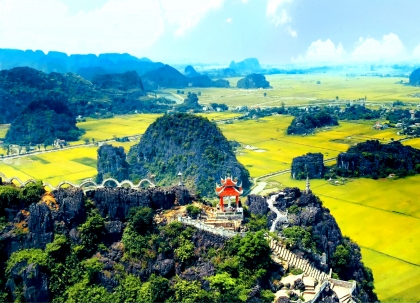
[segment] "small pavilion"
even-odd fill
[[[224,211],[224,197],[235,197],[236,199],[236,208],[238,208],[239,201],[239,197],[243,192],[242,185],[238,185],[238,181],[234,181],[231,177],[225,177],[225,179],[221,178],[221,185],[216,184],[216,190],[215,188],[216,193],[220,198],[220,209],[223,213]]]

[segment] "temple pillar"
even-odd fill
[[[236,209],[238,209],[239,205],[239,198],[240,197],[236,196]]]
[[[224,205],[223,196],[220,196],[220,208],[221,212],[224,212]]]

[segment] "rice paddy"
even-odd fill
[[[373,270],[376,290],[382,302],[418,302],[420,298],[420,253],[420,204],[417,200],[420,176],[396,180],[382,180],[356,179],[339,186],[332,185],[324,180],[311,180],[311,187],[336,219],[343,233],[361,245],[364,263]],[[315,135],[303,136],[286,136],[286,130],[293,117],[289,116],[272,116],[257,120],[236,121],[232,124],[218,124],[225,136],[240,143],[241,147],[237,154],[238,160],[247,167],[254,178],[278,171],[289,169],[293,158],[311,152],[322,152],[325,158],[334,158],[354,144],[371,139],[377,139],[384,143],[403,138],[393,129],[377,131],[372,129],[373,121],[340,122],[340,126],[319,130]],[[233,89],[189,89],[201,93],[200,102],[204,104],[214,102],[235,106],[239,105],[278,106],[283,102],[287,105],[310,104],[327,99],[355,99],[367,96],[368,101],[388,102],[399,100],[419,103],[420,99],[408,96],[420,89],[397,84],[398,78],[348,78],[344,76],[310,75],[277,75],[267,77],[274,89],[265,91],[255,90],[248,91]],[[0,171],[7,176],[17,176],[23,180],[31,178],[40,179],[55,185],[64,180],[77,183],[96,175],[97,146],[82,146],[75,148],[12,159],[3,159],[0,163]],[[89,119],[85,122],[78,123],[78,127],[85,129],[86,133],[79,141],[71,144],[84,144],[85,139],[100,141],[120,137],[140,135],[160,115],[130,115],[98,120]],[[290,186],[304,187],[304,182],[293,180],[288,173],[267,179],[272,189]],[[235,118],[238,113],[207,113],[202,115],[213,121]],[[411,139],[402,142],[420,149],[420,139]],[[113,145],[123,146],[126,151],[139,140],[124,143],[112,142]],[[0,137],[4,137],[8,126],[0,126]],[[229,79],[233,87],[238,79]],[[262,96],[267,91],[267,97]]]
[[[420,103],[420,98],[409,96],[420,92],[419,88],[409,86],[399,83],[404,78],[380,77],[351,77],[344,75],[337,75],[316,74],[312,75],[269,75],[265,77],[273,88],[266,90],[245,90],[235,88],[237,83],[240,78],[228,78],[232,88],[228,89],[218,88],[188,88],[188,91],[197,93],[201,91],[200,102],[204,104],[208,104],[213,102],[220,103],[224,103],[230,106],[280,106],[283,102],[286,106],[293,105],[300,105],[313,104],[335,99],[338,95],[339,100],[352,100],[367,97],[367,102],[392,102],[398,100],[416,103]],[[166,90],[169,92],[175,92],[175,90]],[[319,80],[320,84],[316,84]]]

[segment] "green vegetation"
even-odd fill
[[[298,226],[294,226],[290,227],[287,227],[282,230],[282,234],[287,238],[286,241],[286,246],[290,248],[291,249],[295,248],[300,247],[304,249],[311,249],[312,251],[316,251],[316,245],[315,241],[314,241],[310,231],[310,227],[306,228]]]
[[[326,175],[326,178],[336,175],[347,177],[370,177],[375,179],[388,177],[391,173],[399,177],[404,177],[408,175],[413,175],[420,172],[420,150],[407,146],[402,145],[400,142],[392,142],[388,144],[382,144],[378,141],[369,140],[363,143],[360,143],[352,147],[345,153],[340,154],[338,157],[337,166],[331,168],[330,173]]]
[[[315,113],[303,113],[298,116],[294,118],[291,124],[287,129],[287,134],[308,134],[313,132],[315,128],[320,128],[326,126],[334,126],[338,125],[338,119],[325,111],[323,110]]]
[[[186,210],[188,214],[191,218],[196,219],[197,217],[201,212],[201,208],[197,207],[193,205],[188,205],[186,209]]]
[[[76,141],[85,132],[76,128],[76,120],[65,103],[59,100],[47,99],[47,100],[31,102],[16,118],[12,123],[10,128],[7,133],[4,141],[9,144],[27,145],[32,144],[45,144],[52,145],[54,140],[59,139],[69,141]]]
[[[214,183],[222,176],[231,174],[238,179],[245,189],[250,187],[249,173],[237,160],[230,144],[216,125],[205,118],[188,114],[174,114],[161,117],[151,124],[142,137],[139,144],[130,149],[127,160],[130,165],[131,179],[138,180],[147,177],[146,172],[156,175],[158,184],[167,184],[178,183],[178,173],[182,172],[184,176],[183,180],[188,186],[202,196],[214,195]]]

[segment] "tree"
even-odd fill
[[[91,140],[93,144],[95,141],[95,139],[93,138]]]
[[[264,91],[264,97],[268,96],[267,95],[266,91],[265,93]]]
[[[88,144],[89,143],[89,139],[87,138],[84,139],[85,144]]]
[[[336,96],[335,99],[338,100],[339,100],[339,96]]]
[[[177,90],[177,94],[180,94],[180,90]]]
[[[153,231],[153,211],[151,208],[147,207],[134,207],[130,209],[128,213],[127,218],[130,223],[135,231],[140,234],[143,235],[151,231]]]

